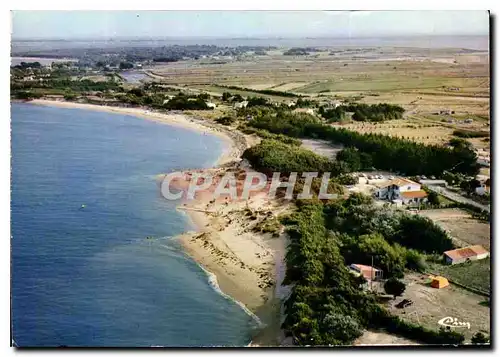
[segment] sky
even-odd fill
[[[86,38],[135,37],[217,37],[222,38],[251,37],[357,37],[419,35],[487,35],[489,31],[489,14],[485,11],[462,11],[12,11],[12,38],[62,38],[67,39]]]

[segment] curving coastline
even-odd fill
[[[198,200],[179,206],[189,218],[196,230],[187,232],[175,238],[182,246],[184,250],[207,274],[208,283],[224,296],[236,302],[248,314],[254,318],[262,329],[257,336],[252,336],[251,346],[277,344],[279,329],[279,310],[280,304],[275,292],[278,273],[283,267],[283,259],[286,241],[253,231],[248,228],[253,222],[244,214],[244,210],[249,208],[255,212],[271,212],[282,211],[283,207],[261,197],[255,197],[247,202],[211,203],[205,200]],[[252,139],[238,132],[229,130],[207,121],[180,114],[162,113],[143,108],[117,107],[39,99],[31,101],[31,104],[104,111],[134,116],[205,133],[216,135],[227,142],[227,146],[214,164],[222,170],[235,167],[243,151],[251,145]],[[209,213],[217,210],[217,214]]]
[[[70,108],[94,110],[129,115],[158,122],[204,133],[208,133],[215,135],[224,140],[227,144],[227,148],[220,156],[215,165],[223,165],[237,160],[246,148],[246,141],[242,135],[219,127],[215,124],[209,123],[203,120],[176,113],[163,113],[145,108],[136,108],[116,106],[108,106],[93,104],[71,102],[59,100],[37,99],[26,102],[30,104],[52,106],[64,108]]]

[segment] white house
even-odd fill
[[[389,181],[384,184],[379,185],[374,197],[387,200],[397,203],[408,204],[422,203],[427,200],[427,193],[421,189],[421,185],[413,181],[403,178],[396,178]]]
[[[490,253],[480,245],[476,245],[474,246],[470,246],[453,250],[446,251],[443,253],[446,264],[453,264],[451,265],[463,263],[468,261],[485,259],[490,256]]]

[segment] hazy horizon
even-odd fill
[[[489,37],[489,34],[457,34],[447,35],[431,34],[427,35],[415,34],[409,34],[407,35],[398,35],[358,36],[284,36],[250,36],[246,37],[218,36],[134,36],[94,37],[76,37],[72,38],[58,37],[18,37],[12,36],[12,41],[31,41],[35,40],[54,41],[85,41],[89,40],[108,41],[135,40],[139,41],[146,40],[171,40],[194,39],[206,39],[215,40],[219,39],[226,40],[236,40],[240,39],[247,40],[286,39],[361,39],[385,38],[390,39],[418,37]]]
[[[11,11],[12,19],[12,39],[17,40],[95,40],[118,39],[191,39],[195,38],[216,39],[267,39],[340,38],[408,37],[475,36],[487,36],[489,32],[489,13],[485,11],[438,11],[434,10],[424,11],[413,11]]]

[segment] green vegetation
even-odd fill
[[[275,133],[288,135],[294,137],[307,137],[328,140],[336,144],[340,143],[350,147],[355,147],[359,152],[370,156],[373,166],[381,170],[387,170],[395,172],[400,172],[406,175],[432,175],[439,176],[446,170],[472,175],[478,174],[479,168],[476,154],[468,147],[461,146],[451,148],[434,145],[426,145],[408,140],[377,134],[362,134],[341,128],[335,128],[323,124],[313,116],[305,116],[300,119],[293,113],[282,111],[276,111],[274,115],[270,114],[254,118],[249,125]]]
[[[31,91],[23,90],[18,90],[20,91],[16,91],[11,94],[15,99],[25,100],[29,100],[41,98],[43,96],[42,94]]]
[[[222,101],[230,101],[228,100],[232,97],[231,93],[227,92],[224,92],[222,95]]]
[[[345,119],[347,112],[353,112],[352,119],[356,121],[382,122],[386,120],[399,119],[403,118],[404,109],[400,106],[383,103],[371,105],[355,103],[344,105],[342,105],[332,109],[321,107],[319,113],[329,122],[339,122]]]
[[[134,64],[129,62],[120,62],[119,67],[121,70],[132,69],[134,66]]]
[[[216,122],[223,125],[229,126],[235,123],[238,120],[234,117],[228,116],[225,116],[215,119]]]
[[[484,260],[466,262],[461,264],[452,265],[448,265],[436,263],[429,264],[429,271],[442,275],[462,285],[487,293],[490,291],[490,275],[491,263],[489,258]]]
[[[272,104],[268,101],[268,99],[261,97],[250,97],[252,98],[248,98],[248,102],[247,107],[264,106],[268,106]]]
[[[119,83],[110,80],[106,81],[100,81],[98,82],[86,79],[78,80],[72,80],[68,78],[61,78],[57,79],[50,79],[40,82],[36,81],[32,82],[19,82],[11,83],[11,89],[13,93],[20,90],[39,88],[44,89],[59,89],[63,91],[72,91],[76,93],[96,91],[107,91],[111,90],[116,91],[123,91]]]
[[[268,89],[264,89],[260,90],[242,87],[234,86],[220,85],[216,85],[223,88],[224,88],[242,91],[249,92],[257,93],[266,95],[282,97],[300,97],[302,96],[293,93]]]
[[[317,118],[309,114],[303,113],[292,113],[288,111],[276,111],[272,112],[268,111],[254,118],[249,124],[250,126],[261,129],[264,129],[274,133],[284,134],[293,137],[301,137],[302,136],[303,127],[309,124],[315,124],[320,125],[321,121]]]
[[[298,98],[294,106],[296,108],[309,108],[314,107],[318,104],[316,102],[308,99]]]
[[[257,223],[253,230],[256,232],[266,233],[270,233],[273,237],[278,237],[280,233],[282,225],[276,217],[268,217],[261,221],[262,222]]]
[[[355,185],[357,182],[358,184],[358,178],[350,174],[340,174],[336,179],[340,184],[345,185]]]
[[[472,337],[471,342],[473,344],[486,344],[490,342],[489,337],[480,332],[478,332]]]
[[[74,100],[78,97],[77,96],[76,94],[71,92],[67,92],[66,94],[65,92],[64,98],[65,100],[70,101]]]
[[[489,137],[491,133],[484,131],[475,131],[462,129],[458,129],[453,131],[453,135],[462,138],[480,138]]]
[[[237,129],[246,134],[254,134],[264,139],[269,139],[279,141],[289,145],[299,146],[303,145],[302,144],[301,140],[281,134],[275,134],[271,133],[266,130],[253,128],[251,127],[241,126]]]
[[[38,68],[42,68],[41,63],[36,61],[37,62],[22,62],[18,65],[12,67],[14,68],[19,69]]]
[[[342,166],[310,151],[293,145],[288,145],[280,141],[265,139],[259,144],[246,150],[243,154],[242,157],[250,162],[253,168],[270,175],[274,172],[288,173],[295,172],[317,172],[321,173],[328,172],[334,172],[335,175],[342,173]]]
[[[391,278],[386,281],[384,285],[384,289],[386,293],[395,296],[393,297],[401,296],[404,292],[406,288],[406,285],[401,281],[395,278]]]
[[[292,48],[288,50],[284,52],[283,51],[283,55],[288,56],[302,56],[309,55],[309,50],[304,48]]]
[[[356,148],[348,147],[338,152],[336,156],[336,160],[345,162],[349,167],[351,171],[367,170],[371,169],[373,165],[371,156],[369,154],[360,152]]]
[[[396,119],[400,119],[403,117],[404,109],[397,105],[393,105],[385,103],[373,104],[375,105],[359,104],[356,103],[338,107],[343,109],[347,112],[354,112],[352,119],[356,121],[362,121],[381,122],[387,120]]]
[[[478,180],[474,178],[470,180],[465,180],[460,183],[460,188],[468,194],[470,195],[470,194],[474,193],[476,188],[481,186],[481,182]]]
[[[298,211],[283,219],[290,237],[290,243],[287,250],[286,259],[287,269],[284,284],[293,285],[291,294],[285,303],[286,317],[282,325],[287,335],[292,336],[295,344],[302,345],[347,345],[360,335],[363,328],[382,328],[392,333],[430,344],[458,344],[464,342],[464,336],[454,331],[432,330],[410,323],[390,314],[386,309],[377,303],[374,295],[361,289],[365,278],[355,276],[349,272],[343,254],[345,238],[342,230],[336,230],[336,234],[329,231],[330,222],[335,221],[337,210],[331,207],[341,208],[346,211],[355,211],[359,208],[369,206],[371,201],[369,197],[355,194],[345,200],[323,204],[318,201],[297,201]],[[339,221],[332,224],[337,227]]]
[[[183,94],[179,94],[173,98],[163,105],[164,108],[170,110],[209,110],[213,108],[208,107],[205,101],[202,97],[198,96],[190,96]]]
[[[327,122],[330,123],[336,122],[340,122],[346,119],[346,113],[344,109],[340,106],[332,109],[325,108],[324,106],[321,106],[318,111],[321,116],[326,119]]]
[[[431,205],[440,205],[441,203],[440,198],[439,200],[439,196],[436,192],[432,191],[430,191],[429,190],[427,200],[428,198],[428,203]]]

